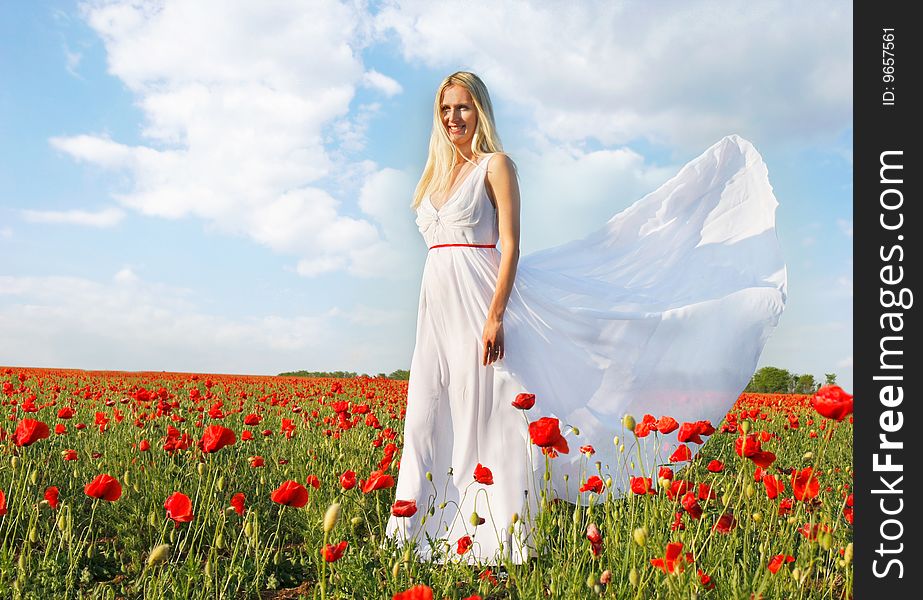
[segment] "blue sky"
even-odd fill
[[[788,305],[759,362],[817,376],[832,372],[852,390],[852,13],[848,3],[739,2],[613,3],[473,2],[463,5],[427,2],[162,2],[139,6],[119,0],[102,2],[9,2],[0,6],[0,364],[71,368],[269,373],[295,369],[383,372],[409,367],[425,248],[408,206],[426,156],[433,94],[444,75],[463,68],[480,74],[491,92],[503,145],[519,166],[522,191],[522,253],[582,237],[659,185],[724,135],[738,133],[752,142],[764,158],[778,203],[777,230],[788,268]]]

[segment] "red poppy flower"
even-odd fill
[[[399,517],[412,517],[417,511],[416,500],[396,500],[392,506],[391,511],[392,515]]]
[[[340,477],[340,484],[343,489],[346,490],[352,489],[356,484],[356,473],[351,470],[346,470]]]
[[[150,442],[146,439],[143,439],[139,444],[139,450],[143,452],[149,451],[151,446]]]
[[[670,462],[673,463],[689,461],[692,459],[691,451],[686,444],[680,444],[674,452],[669,458]]]
[[[0,516],[7,514],[7,503],[5,494],[1,488],[0,490]]]
[[[651,414],[645,414],[643,417],[641,422],[636,424],[634,431],[635,436],[641,438],[648,436],[650,432],[656,430],[657,426],[657,421]]]
[[[190,522],[195,517],[192,513],[192,506],[190,498],[184,494],[179,492],[175,492],[168,497],[164,504],[168,518],[172,520],[176,523]]]
[[[347,541],[344,540],[335,545],[329,544],[325,544],[323,548],[323,557],[326,562],[334,562],[340,559],[343,555],[348,545]]]
[[[691,492],[687,492],[684,496],[681,502],[682,505],[691,518],[698,519],[703,515],[703,510],[699,504],[696,495]]]
[[[712,460],[707,464],[707,469],[709,472],[718,473],[723,471],[724,467],[724,463],[718,460]]]
[[[652,478],[636,477],[630,477],[630,485],[632,492],[638,495],[652,494],[656,494],[656,491],[653,487]]]
[[[822,386],[813,396],[811,402],[815,410],[824,417],[838,421],[840,421],[853,412],[853,396],[847,393],[837,385]]]
[[[491,485],[494,483],[492,473],[489,468],[485,467],[478,463],[474,470],[474,478],[476,482],[486,485]]]
[[[57,417],[60,419],[69,419],[71,418],[76,414],[73,408],[69,406],[65,406],[60,409],[57,413]]]
[[[249,441],[255,438],[251,430],[246,430],[242,432],[241,436],[241,440],[244,441]]]
[[[602,545],[603,539],[600,531],[598,527],[595,523],[590,523],[587,528],[586,536],[591,545],[590,548],[593,556],[598,557],[602,551]]]
[[[829,532],[832,530],[829,526],[819,523],[809,524],[811,523],[806,523],[797,531],[809,540],[812,541],[816,540],[819,533],[824,532]]]
[[[762,476],[762,481],[765,487],[768,499],[774,499],[778,496],[781,485],[781,481],[775,476],[766,474]]]
[[[319,489],[321,484],[319,479],[316,475],[312,474],[307,476],[306,480],[306,484],[311,486],[316,489]]]
[[[376,470],[371,473],[368,479],[363,482],[361,488],[364,493],[369,493],[377,490],[390,488],[394,486],[395,482],[392,476],[380,470]]]
[[[100,474],[84,487],[85,495],[98,499],[102,499],[110,502],[117,501],[120,497],[122,493],[122,488],[119,482],[113,477],[107,474]]]
[[[733,515],[729,513],[723,513],[713,527],[713,529],[723,534],[729,534],[735,527],[736,529],[737,522]]]
[[[472,546],[472,540],[470,536],[466,535],[458,539],[456,553],[461,555],[467,552]]]
[[[810,466],[801,470],[793,470],[791,477],[791,482],[793,493],[796,499],[802,501],[807,501],[815,498],[818,494],[820,486],[818,477]]]
[[[249,465],[253,468],[257,468],[265,466],[265,459],[261,456],[252,456],[248,458]]]
[[[673,523],[671,525],[671,531],[681,530],[685,530],[685,526],[682,522],[682,512],[676,512]]]
[[[698,487],[698,498],[703,501],[712,500],[717,500],[717,495],[708,484],[702,483]]]
[[[678,438],[678,442],[690,442],[698,444],[702,444],[704,443],[699,434],[699,427],[698,423],[685,422],[679,427]]]
[[[51,486],[46,489],[44,494],[44,498],[49,504],[52,509],[57,509],[59,502],[59,489],[55,486]]]
[[[672,480],[674,476],[673,470],[669,467],[665,466],[661,466],[658,471],[658,479],[665,479]]]
[[[697,573],[699,576],[700,581],[703,586],[705,590],[710,590],[715,588],[716,584],[712,580],[710,576],[705,573],[702,569],[697,569]]]
[[[206,453],[212,453],[217,451],[226,446],[236,443],[236,435],[232,430],[220,425],[212,425],[207,427],[199,443],[201,449]]]
[[[530,409],[534,406],[535,402],[535,395],[527,393],[519,393],[516,397],[512,404],[515,408],[522,410],[526,410]]]
[[[779,516],[785,516],[790,513],[794,506],[794,498],[787,498],[780,501],[778,513]]]
[[[66,426],[63,424],[59,423],[55,425],[55,430],[54,430],[56,435],[62,435],[66,434],[67,430]]]
[[[543,417],[538,420],[530,423],[528,427],[529,432],[532,443],[543,448],[552,448],[557,451],[563,453],[569,453],[569,448],[567,442],[560,432],[558,418]]]
[[[667,416],[663,416],[656,422],[656,427],[659,432],[663,434],[668,434],[674,431],[679,428],[679,424],[673,417]]]
[[[595,454],[595,450],[592,445],[584,445],[579,448],[579,452],[589,457]]]
[[[424,584],[419,584],[404,591],[393,595],[392,600],[433,600],[433,592],[431,588]]]
[[[48,427],[44,422],[26,418],[19,422],[14,432],[13,439],[15,444],[21,447],[28,446],[41,439],[46,439],[51,435]]]
[[[244,424],[248,426],[253,426],[257,425],[262,421],[262,417],[256,414],[251,413],[245,416],[244,420]]]
[[[785,563],[790,563],[795,561],[794,556],[780,554],[773,557],[768,564],[767,567],[773,574],[777,573],[781,567]]]
[[[67,449],[62,452],[62,456],[63,460],[68,461],[74,461],[78,459],[78,454],[76,450],[72,449]]]
[[[693,557],[691,553],[682,554],[683,544],[678,542],[672,542],[666,545],[665,556],[661,558],[650,559],[651,564],[655,567],[661,569],[664,573],[669,574],[676,572],[682,572],[685,567],[685,563],[693,563]]]
[[[232,498],[230,503],[231,505],[239,516],[243,516],[245,509],[245,495],[242,493],[236,493]]]
[[[589,491],[597,494],[601,494],[604,488],[604,482],[598,476],[594,475],[594,476],[589,477],[587,481],[579,488],[579,492],[585,492]],[[649,477],[647,481],[650,481]]]
[[[276,503],[297,508],[303,507],[308,501],[309,497],[307,489],[297,481],[289,480],[282,483],[271,495],[271,500]]]

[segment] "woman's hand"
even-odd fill
[[[488,318],[484,328],[482,339],[484,345],[482,357],[482,365],[485,366],[503,358],[505,350],[502,321],[492,318]]]

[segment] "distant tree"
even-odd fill
[[[834,373],[825,373],[825,380],[824,385],[836,385],[836,374]]]
[[[804,374],[802,375],[798,375],[795,381],[792,392],[798,394],[813,394],[817,388],[813,375],[809,374]]]
[[[399,370],[394,371],[386,377],[390,379],[397,380],[409,380],[409,376],[410,374],[409,370]]]
[[[794,386],[793,376],[789,371],[775,367],[767,366],[756,371],[745,389],[746,392],[763,393],[791,393],[791,390]]]

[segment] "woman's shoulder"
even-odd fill
[[[503,176],[508,176],[516,173],[516,166],[511,157],[506,152],[495,152],[489,154],[485,161],[485,166],[487,170],[487,176],[489,180],[493,175],[500,174]]]

